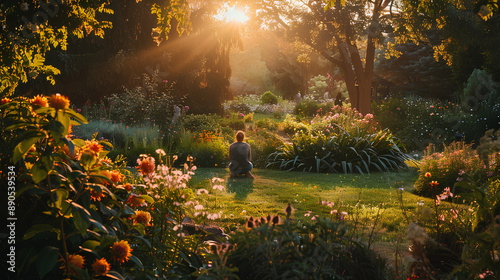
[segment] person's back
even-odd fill
[[[250,146],[248,143],[242,142],[233,142],[235,143],[231,144],[229,148],[230,152],[230,162],[231,162],[234,169],[235,169],[235,173],[242,173],[243,170],[248,170],[250,165],[250,160],[248,159],[248,155],[250,150]],[[237,171],[240,170],[239,172]]]
[[[236,176],[241,174],[245,174],[248,178],[253,178],[253,176],[250,171],[251,171],[253,166],[251,162],[251,149],[248,143],[243,142],[244,136],[243,132],[239,131],[236,135],[236,142],[232,143],[229,148],[229,156],[230,162],[229,167],[232,176]]]

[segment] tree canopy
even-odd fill
[[[23,2],[15,1],[7,1],[1,4],[0,23],[3,27],[0,33],[0,77],[1,81],[0,90],[2,96],[8,96],[12,94],[19,83],[33,79],[42,74],[52,83],[54,83],[54,76],[60,73],[59,69],[45,63],[47,53],[52,49],[59,48],[63,50],[67,50],[69,37],[83,38],[89,36],[96,36],[102,38],[106,29],[112,28],[113,23],[106,19],[106,15],[113,14],[113,10],[109,7],[114,3],[135,2],[141,1],[111,1],[105,0],[87,1],[83,0],[75,1],[49,0],[44,1],[24,0]],[[160,35],[166,36],[174,23],[176,28],[181,32],[186,28],[188,9],[187,0],[157,1],[146,1],[151,7],[151,12],[157,16],[157,29]]]

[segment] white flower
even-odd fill
[[[411,222],[408,227],[407,232],[407,239],[423,244],[425,240],[429,238],[427,232],[426,234],[425,229],[412,222]]]

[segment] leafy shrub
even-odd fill
[[[276,95],[269,91],[267,91],[263,93],[260,99],[261,103],[264,104],[276,104],[278,103],[278,99]]]
[[[54,95],[49,100],[50,107],[35,104],[22,99],[9,102],[1,106],[2,122],[8,126],[1,126],[2,139],[8,139],[10,147],[18,147],[9,154],[10,165],[8,173],[24,180],[16,180],[16,187],[23,192],[17,192],[15,216],[24,222],[16,224],[16,233],[23,237],[16,240],[16,248],[21,253],[16,256],[16,262],[30,264],[20,267],[17,276],[24,279],[85,279],[105,277],[122,280],[126,275],[140,279],[162,277],[168,274],[189,275],[194,271],[183,265],[182,256],[194,254],[199,248],[200,241],[193,235],[181,239],[182,230],[180,226],[188,208],[184,203],[193,196],[190,190],[184,189],[192,166],[186,165],[185,172],[172,170],[169,166],[160,166],[156,170],[154,161],[144,155],[139,163],[142,176],[136,177],[125,168],[121,160],[114,162],[107,158],[108,152],[104,146],[110,146],[106,141],[73,139],[68,135],[70,124],[87,123],[84,117],[65,106],[70,103],[66,98]]]
[[[470,106],[465,106],[449,102],[443,102],[412,96],[407,96],[402,98],[396,97],[389,97],[382,101],[372,103],[375,117],[382,127],[389,128],[406,145],[409,150],[423,150],[431,143],[436,145],[447,144],[457,140],[455,136],[457,132],[463,135],[463,140],[472,143],[477,143],[480,137],[487,130],[500,128],[500,102],[494,102],[489,104],[487,100],[483,100],[475,105],[474,110],[470,110]]]
[[[312,99],[303,99],[301,103],[297,104],[294,111],[294,114],[302,117],[311,116],[315,116],[318,112],[318,111],[321,107],[320,103]]]
[[[244,121],[245,123],[249,123],[253,122],[253,119],[254,113],[247,113],[249,114],[245,114],[244,117]]]
[[[309,83],[312,85],[307,89],[309,89],[309,93],[310,93],[317,97],[323,97],[323,95],[327,89],[328,88],[327,77],[321,75],[317,75],[309,80]]]
[[[297,121],[293,116],[287,115],[281,126],[283,130],[286,134],[291,136],[298,132],[303,131],[307,131],[310,129],[309,128],[305,123]]]
[[[240,112],[246,114],[251,112],[251,108],[245,103],[241,102],[231,102],[227,108],[225,108],[225,110],[229,110],[235,112]]]
[[[263,130],[261,130],[248,136],[247,142],[251,145],[252,161],[254,167],[259,168],[266,168],[266,160],[270,154],[274,153],[283,143],[280,137],[274,133]]]
[[[245,115],[242,113],[237,113],[231,112],[230,114],[226,115],[226,118],[223,118],[221,124],[228,127],[232,128],[234,130],[244,130],[245,128],[245,118],[244,120]]]
[[[278,127],[278,123],[275,122],[267,118],[263,118],[265,119],[256,120],[254,124],[259,128],[265,128],[271,130],[276,130]]]
[[[235,100],[226,101],[223,106],[226,111],[240,112],[246,114],[246,107],[248,107],[250,112],[268,114],[272,114],[278,111],[284,114],[288,114],[293,112],[295,105],[295,101],[285,100],[281,97],[277,97],[278,101],[277,104],[261,104],[259,95],[251,94],[249,95],[243,95],[237,96]],[[242,109],[237,109],[241,106],[242,106]],[[244,105],[237,105],[239,104],[244,104]]]
[[[483,106],[492,106],[500,102],[500,93],[495,82],[492,78],[486,71],[478,69],[474,69],[469,78],[461,96],[460,97],[462,105],[465,108],[476,109]]]
[[[228,151],[229,147],[226,141],[219,136],[211,137],[198,137],[199,135],[186,131],[183,135],[181,140],[177,148],[178,154],[180,157],[181,161],[190,156],[194,158],[196,165],[200,167],[215,167],[217,166],[222,167],[226,166],[226,162],[228,159]]]
[[[355,241],[349,237],[347,227],[343,222],[322,218],[318,218],[316,222],[308,223],[297,222],[290,219],[289,214],[283,223],[279,222],[280,218],[276,216],[272,217],[252,218],[247,221],[248,230],[240,231],[231,234],[231,243],[235,245],[228,249],[214,248],[212,258],[215,262],[214,267],[238,268],[233,273],[237,275],[239,279],[310,279],[386,279],[384,268],[385,263],[364,245]],[[224,264],[220,260],[225,260]]]
[[[118,122],[122,122],[128,125],[147,124],[156,124],[163,128],[167,127],[171,125],[176,114],[174,106],[176,102],[172,94],[172,84],[163,81],[158,77],[157,72],[151,76],[144,74],[143,81],[144,86],[131,89],[124,88],[124,92],[119,94],[114,94],[109,97],[110,107],[110,114],[111,120]],[[176,113],[179,114],[186,111],[187,107],[177,108],[181,109]]]
[[[435,146],[432,145],[428,147],[422,163],[419,167],[419,177],[415,184],[415,192],[420,195],[433,198],[442,193],[444,188],[452,188],[456,182],[462,180],[462,174],[479,171],[486,174],[482,162],[473,148],[463,142],[456,142],[444,147],[444,151],[440,153],[435,151]],[[454,191],[458,194],[459,190]]]
[[[197,115],[187,115],[183,116],[180,122],[183,128],[192,132],[200,133],[204,131],[210,131],[214,132],[216,131],[220,131],[222,127],[221,124],[223,119],[218,115],[195,114]]]
[[[479,169],[473,169],[463,172],[453,187],[441,188],[441,193],[437,195],[431,209],[424,206],[423,200],[420,204],[415,215],[416,223],[426,228],[433,241],[427,241],[423,247],[413,241],[412,247],[413,261],[419,263],[415,265],[410,263],[410,267],[418,268],[421,264],[425,269],[415,270],[414,277],[425,278],[432,272],[438,279],[494,279],[500,272],[498,264],[500,244],[500,187],[500,152],[500,142],[494,143],[494,141],[487,144],[488,148],[486,154],[493,164],[490,170],[486,173]],[[454,148],[453,153],[458,151],[469,150],[470,146],[465,147],[463,143]],[[420,259],[428,259],[427,264],[417,260],[414,253],[420,251]],[[463,190],[459,195],[452,190]],[[451,163],[452,167],[458,163]]]

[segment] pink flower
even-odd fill
[[[208,191],[207,190],[202,188],[202,189],[197,190],[197,195],[204,194],[202,193],[208,194]]]

